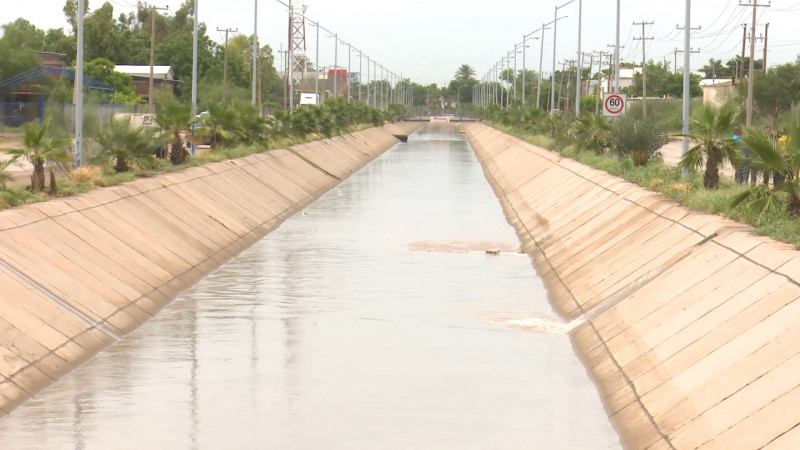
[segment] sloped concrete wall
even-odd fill
[[[285,219],[398,142],[391,134],[408,134],[419,128],[419,124],[397,124],[303,145],[287,150],[277,150],[137,181],[80,195],[0,212],[0,417],[153,316],[179,293],[277,227]]]
[[[482,125],[463,127],[506,212],[549,289],[552,304],[577,326],[571,334],[574,347],[595,379],[608,413],[629,449],[800,449],[800,283],[800,254],[790,246],[750,234],[750,228],[712,215],[693,212],[664,197]]]

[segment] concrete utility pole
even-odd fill
[[[769,23],[765,23],[765,30],[763,38],[764,43],[763,56],[762,68],[765,74],[767,70],[767,61],[768,39],[768,35]]]
[[[77,169],[82,166],[82,141],[83,119],[84,55],[84,30],[85,0],[78,0],[77,23],[78,21],[77,40],[76,70],[74,83],[75,101],[75,132],[76,136],[75,151],[75,163]]]
[[[227,52],[229,33],[238,31],[238,29],[228,28],[223,29],[217,28],[217,31],[225,31],[224,61],[223,72],[223,92],[222,101],[223,105],[227,105],[227,89],[228,91],[227,75],[228,57]]]
[[[156,12],[162,10],[169,10],[165,7],[157,7],[153,5],[148,6],[147,3],[140,3],[140,8],[145,7],[151,10],[151,37],[150,60],[150,74],[148,92],[148,111],[151,115],[155,113],[154,108],[154,64],[155,42],[155,22]]]
[[[744,64],[747,39],[747,24],[743,22],[743,32],[742,47],[740,65],[743,66]],[[740,82],[744,80],[744,68],[740,66],[739,71],[739,80]]]
[[[633,39],[642,41],[642,53],[643,57],[642,62],[642,75],[643,89],[642,98],[643,114],[643,118],[646,119],[647,115],[647,102],[646,83],[647,79],[646,74],[646,41],[655,39],[652,37],[645,37],[645,26],[654,24],[652,22],[641,21],[643,22],[634,22],[633,25],[642,25],[642,36],[638,38],[636,37]]]
[[[683,53],[684,50],[676,48],[674,50],[674,56],[675,62],[674,73],[677,74],[677,53]],[[696,53],[694,54],[700,53],[700,49],[690,49],[690,53]]]
[[[319,91],[319,80],[320,76],[319,59],[319,43],[320,25],[318,21],[316,24],[316,33],[315,56],[315,74],[316,72],[315,81],[315,100],[316,104],[320,104],[321,102]]]
[[[192,76],[191,108],[191,116],[193,120],[196,117],[197,113],[198,64],[198,46],[199,30],[198,7],[199,0],[194,0],[194,12],[193,35],[193,53]],[[194,155],[196,150],[196,145],[191,142],[191,154]]]
[[[614,47],[615,51],[614,55],[615,67],[614,71],[615,73],[615,93],[620,93],[619,78],[619,71],[620,61],[619,57],[620,43],[620,0],[617,0],[616,5],[616,39]]]
[[[258,21],[258,0],[254,0],[255,5],[254,8],[254,22],[253,45],[253,55],[252,70],[253,74],[252,87],[252,104],[255,105],[257,104],[257,88],[258,66],[258,33],[257,29]]]
[[[582,0],[579,0],[578,5],[579,5],[578,24],[578,43],[576,68],[577,66],[576,75],[577,81],[576,90],[575,116],[580,117],[580,103],[582,91],[582,56],[583,56],[581,48],[582,20]]]
[[[619,70],[620,68],[618,59],[618,54],[620,49],[624,49],[625,46],[620,47],[614,44],[607,44],[607,47],[615,49],[614,53],[610,55],[612,55],[615,59],[609,67],[610,71],[613,67],[613,81],[618,84],[614,84],[616,93],[619,91],[618,85],[619,79]],[[611,92],[612,84],[612,78],[610,73],[609,75],[607,92]]]
[[[752,19],[751,34],[750,57],[750,62],[748,74],[748,91],[746,115],[746,126],[752,126],[753,104],[754,82],[754,69],[755,63],[754,59],[755,55],[755,37],[757,8],[760,7],[769,7],[769,4],[758,4],[758,0],[751,0],[746,3],[740,3],[740,6],[752,6]]]
[[[538,109],[540,106],[541,82],[542,78],[543,46],[544,48],[544,34],[545,30],[550,29],[545,26],[548,25],[543,23],[541,28],[540,47],[540,58],[538,71],[537,78],[537,100],[536,105]]]
[[[691,0],[686,0],[685,7],[684,51],[683,97],[682,102],[683,109],[682,126],[683,139],[682,146],[682,159],[689,150],[689,140],[688,135],[689,131],[690,111],[690,77],[691,71],[690,67],[691,49],[690,45],[691,37]],[[688,178],[688,168],[683,166],[682,173],[683,178]]]
[[[334,75],[334,91],[333,95],[334,99],[338,97],[338,85],[337,81],[338,77],[338,42],[339,44],[338,36],[338,32],[333,35],[335,43],[335,48],[334,71],[333,69]]]

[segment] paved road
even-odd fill
[[[681,158],[682,148],[682,141],[678,140],[676,141],[671,141],[660,149],[661,154],[663,155],[663,159],[666,165],[677,166]],[[734,178],[735,169],[727,161],[721,168],[720,173],[727,176],[732,179]]]

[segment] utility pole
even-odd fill
[[[747,24],[743,22],[743,32],[742,47],[740,65],[743,66],[745,59],[745,54],[747,38]],[[739,82],[743,81],[744,77],[744,69],[742,66],[739,70]]]
[[[688,135],[689,131],[690,111],[690,83],[691,79],[690,74],[691,72],[690,67],[691,49],[690,45],[691,33],[691,0],[685,0],[685,7],[684,46],[684,62],[683,85],[682,114],[682,131],[683,135],[682,146],[682,158],[685,157],[689,149],[689,140]],[[687,167],[682,167],[682,178],[688,178],[689,174]]]
[[[675,65],[674,69],[674,73],[677,74],[677,53],[682,53],[685,51],[676,47],[674,50]],[[690,53],[700,53],[700,49],[690,49]]]
[[[768,35],[769,23],[765,23],[765,30],[763,38],[764,43],[763,56],[762,68],[765,74],[767,70],[767,59],[768,39]]]
[[[232,32],[238,32],[238,29],[228,28],[223,29],[217,28],[217,31],[225,31],[224,61],[223,74],[223,92],[222,101],[223,105],[227,105],[227,89],[228,91],[227,75],[228,57],[227,52],[229,33]]]
[[[544,44],[544,34],[545,30],[550,29],[545,25],[548,25],[543,23],[541,30],[540,45],[540,56],[539,67],[537,77],[537,100],[536,105],[538,109],[540,106],[540,100],[541,89],[542,71],[543,52]]]
[[[76,68],[74,84],[75,108],[75,162],[76,168],[80,168],[82,164],[83,122],[83,107],[84,67],[84,28],[85,6],[84,0],[78,0],[77,11],[77,22],[78,26],[77,33],[77,43]]]
[[[582,56],[583,56],[581,48],[582,30],[582,0],[578,0],[578,6],[579,10],[578,19],[578,43],[576,67],[576,76],[577,80],[576,89],[575,116],[576,118],[580,116],[580,105],[582,86]]]
[[[288,51],[283,50],[281,42],[278,52],[281,56],[281,63],[284,74],[284,79],[283,88],[284,94],[283,105],[284,109],[286,108],[288,99],[287,98],[287,88],[289,80],[288,79],[288,66],[286,65],[288,60]]]
[[[619,67],[620,65],[619,52],[621,48],[620,45],[620,18],[621,14],[620,9],[620,0],[617,0],[616,5],[616,38],[614,47],[615,51],[614,57],[615,63],[615,93],[620,93],[619,78]]]
[[[750,63],[748,73],[748,90],[746,116],[746,126],[752,126],[753,106],[754,80],[754,69],[755,63],[754,59],[755,55],[755,36],[757,12],[757,7],[769,7],[769,4],[759,4],[757,0],[749,0],[748,3],[740,3],[740,6],[752,6],[752,18],[750,52]]]
[[[655,39],[652,37],[645,37],[645,26],[654,24],[652,22],[641,21],[643,22],[634,22],[633,25],[642,25],[642,33],[641,37],[637,38],[635,36],[634,40],[642,40],[642,53],[643,57],[642,62],[642,72],[643,94],[642,92],[643,119],[647,118],[647,103],[646,83],[647,79],[646,68],[647,61],[646,60],[646,41]]]
[[[257,100],[257,87],[258,65],[258,36],[257,32],[258,16],[258,0],[254,0],[255,5],[254,8],[254,22],[253,45],[253,55],[252,70],[253,74],[252,87],[252,104],[256,106]]]
[[[193,121],[197,114],[198,74],[198,49],[199,27],[198,0],[194,0],[194,5],[193,12],[194,16],[193,25],[193,53],[192,76],[191,108],[191,116]],[[191,154],[194,155],[196,151],[196,147],[195,143],[191,143]]]
[[[156,11],[167,10],[169,9],[166,7],[157,7],[153,5],[148,5],[143,2],[139,2],[139,9],[146,8],[151,10],[151,37],[150,60],[150,74],[148,92],[148,111],[151,115],[155,113],[154,108],[154,65],[155,43],[155,23]]]
[[[613,77],[615,84],[615,93],[619,93],[619,70],[620,66],[618,58],[619,56],[619,50],[625,48],[625,46],[618,47],[616,44],[607,44],[607,47],[615,49],[612,55],[614,57],[613,66]],[[611,81],[612,79],[611,74],[609,76],[607,92],[611,92]],[[608,67],[611,71],[612,66]]]

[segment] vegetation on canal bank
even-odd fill
[[[191,117],[188,105],[169,99],[159,105],[155,120],[159,125],[154,130],[132,126],[129,119],[113,119],[101,124],[88,113],[84,147],[84,160],[92,164],[72,171],[74,164],[68,152],[70,130],[60,124],[48,120],[43,123],[28,123],[20,131],[23,138],[19,146],[9,150],[5,157],[0,157],[0,210],[11,207],[84,192],[100,187],[112,186],[141,177],[147,177],[208,163],[221,161],[353,132],[399,120],[407,113],[404,105],[392,104],[384,111],[341,98],[329,100],[319,106],[307,106],[297,109],[293,115],[280,109],[272,116],[264,117],[249,103],[230,106],[215,105],[207,114],[195,119]],[[10,169],[21,158],[28,160],[36,166],[28,187],[12,185]],[[208,145],[211,149],[190,155],[188,142]],[[43,175],[46,168],[50,177]]]
[[[559,115],[551,116],[536,108],[524,109],[519,104],[503,109],[490,107],[481,111],[484,119],[497,129],[585,164],[635,183],[644,188],[659,192],[694,210],[715,214],[754,226],[754,233],[792,244],[800,250],[800,221],[797,216],[800,187],[800,115],[788,111],[778,118],[775,135],[767,135],[761,127],[745,128],[742,144],[732,139],[739,122],[738,112],[733,106],[709,107],[694,105],[689,134],[692,138],[691,150],[676,168],[665,164],[658,149],[668,140],[681,139],[679,101],[665,102],[649,105],[651,119],[643,120],[639,106],[634,104],[627,117],[613,121],[587,114],[577,120]],[[719,164],[729,160],[737,167],[751,167],[760,174],[756,185],[738,184],[733,179],[718,176]],[[763,173],[770,174],[773,181],[775,172],[786,180],[776,186],[772,180],[768,186],[763,185]],[[682,177],[682,165],[688,169],[689,177]],[[715,160],[714,164],[705,164],[710,153]],[[778,139],[785,134],[788,138]]]

